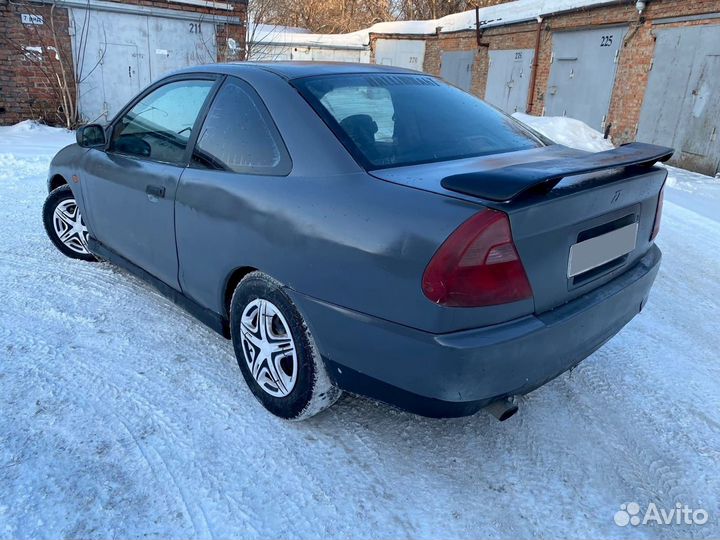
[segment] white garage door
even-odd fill
[[[420,40],[377,39],[376,43],[375,60],[375,64],[388,65],[422,71],[425,52],[425,40]]]
[[[160,17],[148,15],[117,13],[80,9],[72,9],[74,31],[73,46],[75,57],[80,59],[80,111],[85,121],[108,121],[135,95],[143,88],[170,71],[189,66],[217,61],[215,27],[212,23]],[[86,29],[87,38],[81,38],[83,25]]]

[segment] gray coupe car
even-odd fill
[[[178,72],[151,85],[127,105],[107,126],[87,125],[77,131],[77,143],[62,149],[52,161],[43,219],[49,237],[62,253],[84,261],[108,260],[140,276],[232,342],[243,375],[254,396],[273,414],[290,419],[307,418],[332,404],[345,389],[427,416],[463,416],[487,407],[501,420],[517,411],[515,396],[526,394],[577,364],[613,336],[644,307],[662,257],[654,242],[658,230],[666,171],[653,165],[670,157],[672,149],[637,143],[594,154],[554,144],[475,97],[428,75],[386,66],[308,63],[242,63],[203,66]]]

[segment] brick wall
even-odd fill
[[[605,25],[624,25],[629,27],[624,44],[619,55],[615,80],[607,122],[612,125],[610,134],[616,143],[630,142],[635,139],[644,97],[655,49],[654,25],[652,20],[720,12],[720,0],[650,0],[641,18],[636,10],[634,0],[615,5],[586,8],[573,12],[546,17],[542,23],[530,22],[485,29],[481,34],[481,46],[478,46],[476,32],[472,30],[423,36],[395,35],[371,35],[371,47],[376,39],[390,37],[394,39],[426,39],[424,71],[436,75],[440,74],[442,53],[446,51],[475,51],[476,55],[472,70],[471,92],[481,97],[485,95],[489,63],[489,49],[535,49],[538,25],[541,25],[537,70],[531,114],[542,115],[551,67],[552,37],[555,31],[601,27]],[[720,19],[663,24],[663,28],[707,24],[720,24]]]
[[[35,119],[51,124],[62,124],[64,117],[62,112],[65,105],[55,74],[60,72],[55,52],[47,47],[55,47],[55,36],[57,40],[58,56],[68,64],[72,65],[71,39],[68,29],[68,10],[57,6],[54,10],[48,5],[13,2],[0,0],[0,124],[12,124],[28,118]],[[244,26],[235,24],[217,24],[216,29],[218,61],[243,60],[245,35]],[[245,23],[247,1],[224,0],[235,5],[233,11],[219,10],[177,3],[166,0],[126,0],[121,3],[167,8],[206,15],[230,16],[237,17]],[[43,16],[44,25],[23,24],[21,18],[22,13]],[[24,47],[41,47],[41,57]],[[230,37],[235,42],[236,48],[232,50],[228,45]],[[55,34],[51,30],[51,19],[55,25]],[[72,73],[72,68],[68,68],[67,73]]]
[[[629,25],[628,32],[619,56],[607,123],[611,124],[610,134],[614,142],[620,144],[635,140],[645,92],[655,50],[654,19],[686,16],[720,12],[720,0],[653,0],[648,2],[646,11],[640,17],[633,3],[590,9],[546,18],[543,24],[534,102],[532,114],[543,114],[544,96],[547,89],[551,65],[552,33],[558,31],[615,25]],[[718,20],[680,22],[664,27],[719,23]]]
[[[51,10],[50,6],[34,5],[22,5],[6,3],[0,6],[0,124],[14,123],[27,118],[35,118],[51,123],[57,123],[62,119],[63,100],[55,74],[60,72],[58,58],[71,60],[67,10],[62,8]],[[23,13],[43,17],[44,25],[22,24],[21,17]],[[53,37],[51,21],[54,25],[58,37],[57,44]],[[75,90],[70,79],[71,92]],[[67,73],[72,73],[71,66]]]

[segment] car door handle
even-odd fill
[[[161,186],[147,185],[146,188],[146,194],[155,197],[160,198],[164,198],[165,194],[165,188]]]

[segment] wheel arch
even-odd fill
[[[259,269],[249,266],[242,266],[234,269],[228,276],[225,281],[225,285],[223,289],[222,305],[223,307],[223,315],[229,322],[230,314],[230,305],[232,298],[232,296],[237,286],[244,277],[250,273],[258,270]]]
[[[51,192],[59,187],[64,185],[68,185],[67,180],[60,174],[54,174],[48,182],[48,191]]]

